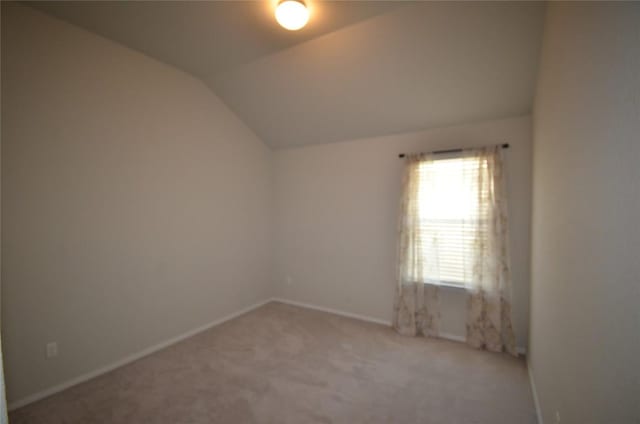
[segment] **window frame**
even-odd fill
[[[469,285],[469,281],[454,281],[443,279],[428,278],[424,281],[420,281],[422,284],[448,288],[451,289],[468,290]],[[433,161],[434,163],[441,160],[462,160],[469,159],[461,152],[449,152],[434,160]],[[478,221],[485,221],[481,217]]]

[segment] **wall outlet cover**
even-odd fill
[[[58,355],[58,347],[57,342],[50,342],[46,344],[46,357],[47,359],[55,357]]]

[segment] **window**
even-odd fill
[[[414,206],[416,238],[416,247],[408,253],[415,255],[422,255],[421,259],[414,262],[417,266],[407,268],[415,274],[407,276],[413,281],[444,285],[465,286],[471,276],[475,258],[475,244],[483,242],[487,229],[487,199],[490,194],[486,184],[479,184],[482,172],[486,170],[486,162],[476,157],[450,157],[417,163],[414,177],[416,186],[414,190],[415,199]]]
[[[506,175],[501,146],[489,146],[473,149],[464,149],[444,153],[421,153],[406,155],[403,179],[398,240],[398,282],[394,307],[394,326],[401,334],[438,336],[440,322],[438,285],[461,286],[467,293],[467,341],[470,345],[494,351],[506,350],[515,355],[515,340],[510,314],[511,309],[510,290],[511,283],[509,259],[508,233],[509,229],[506,190]]]

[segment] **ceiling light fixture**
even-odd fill
[[[298,30],[305,26],[309,18],[309,11],[303,0],[281,0],[276,7],[275,15],[276,19],[281,26],[288,30]]]

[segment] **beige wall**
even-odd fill
[[[275,279],[277,295],[288,299],[384,320],[391,321],[395,282],[396,228],[403,161],[398,158],[398,153],[506,143],[512,144],[506,153],[509,177],[508,188],[510,199],[515,325],[519,346],[524,347],[528,339],[530,184],[530,158],[531,120],[527,116],[515,118],[406,134],[276,151],[274,163],[275,183]],[[464,337],[466,295],[461,289],[444,289],[442,295],[443,333]]]
[[[6,396],[5,386],[4,371],[4,362],[2,356],[2,344],[0,339],[0,410],[0,424],[6,424],[8,421],[7,411]],[[0,256],[0,327],[2,322],[1,313],[1,291],[2,293],[1,284],[1,254]],[[1,173],[1,123],[0,121],[0,175]],[[0,221],[1,219],[1,200],[0,201]],[[0,116],[2,116],[1,109],[1,101],[0,104]],[[1,56],[0,58],[0,69],[1,67]],[[0,9],[0,19],[1,17],[1,7]],[[1,82],[0,84],[0,94],[1,92]],[[0,195],[1,193],[1,184],[0,185]],[[1,233],[1,224],[0,226],[0,235]],[[1,247],[1,241],[0,243],[0,249]],[[1,333],[0,336],[1,339]]]
[[[2,17],[2,258],[2,317],[8,397],[13,401],[102,366],[267,298],[270,294],[271,152],[198,80],[136,52],[25,7],[3,4]],[[45,361],[45,342],[58,341],[59,357]]]
[[[640,3],[551,3],[548,11],[534,117],[534,177],[530,364],[546,424],[556,424],[556,410],[560,413],[561,423],[598,424],[631,424],[640,422],[640,190]]]

